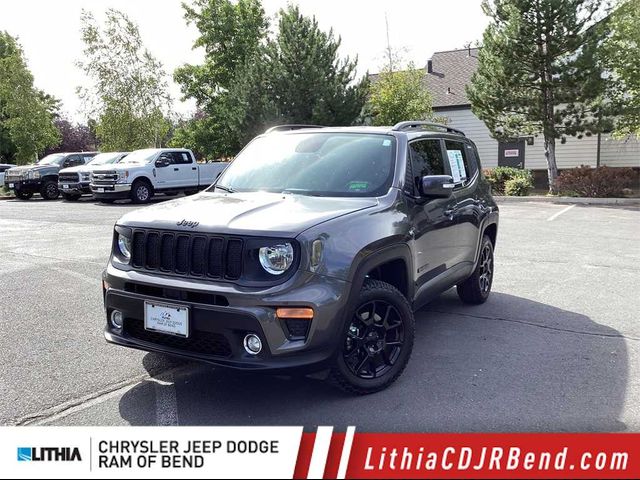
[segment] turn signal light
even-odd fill
[[[314,314],[313,309],[309,308],[277,308],[276,312],[276,316],[281,319],[305,319],[312,320]]]

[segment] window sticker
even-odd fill
[[[466,171],[463,160],[462,152],[459,150],[447,150],[448,157],[454,182],[457,183],[466,180],[467,176]]]
[[[391,142],[392,143],[390,139],[385,139],[384,141],[383,139],[383,144],[381,144],[385,147],[391,146]]]
[[[349,182],[348,187],[350,191],[365,191],[367,190],[369,186],[369,182],[363,181],[353,181]]]

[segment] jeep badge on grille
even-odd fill
[[[177,222],[177,226],[184,226],[188,227],[193,228],[197,227],[199,224],[199,222],[195,221],[187,221],[186,219],[180,220],[182,221]]]

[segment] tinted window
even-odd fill
[[[445,143],[450,167],[454,182],[463,182],[469,179],[475,174],[477,167],[471,156],[472,147],[462,142],[446,140]]]
[[[174,164],[188,164],[192,163],[190,156],[187,152],[172,152],[172,155],[174,159]]]
[[[164,152],[166,153],[162,153],[158,159],[169,165],[176,163],[172,153],[170,153]]]
[[[445,175],[445,170],[440,140],[422,140],[410,144],[411,166],[413,181],[414,190],[418,192],[422,177],[433,175]]]
[[[343,133],[317,133],[273,134],[257,138],[242,151],[220,177],[218,184],[237,191],[255,191],[259,190],[323,196],[378,196],[386,194],[391,186],[395,165],[396,142],[393,136],[386,135]]]

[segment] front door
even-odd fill
[[[504,166],[524,169],[525,155],[525,140],[519,139],[521,140],[515,139],[517,140],[501,141],[499,143],[499,147],[498,166]]]
[[[419,292],[420,288],[427,283],[446,273],[447,269],[451,267],[455,248],[451,241],[453,222],[453,212],[455,208],[455,198],[452,194],[449,198],[419,199],[411,204],[414,235],[414,277],[416,281],[416,291]],[[449,174],[444,158],[441,140],[437,139],[420,139],[410,143],[409,156],[413,183],[412,187],[415,195],[419,196],[421,177],[429,175],[440,175]]]

